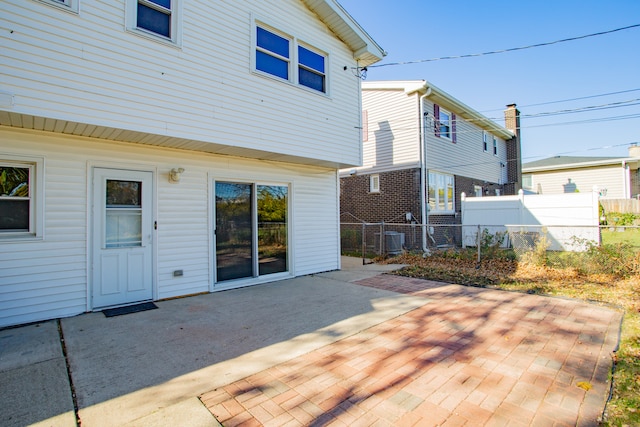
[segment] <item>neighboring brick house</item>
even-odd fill
[[[372,223],[413,223],[425,226],[439,224],[460,224],[460,193],[473,197],[493,195],[516,194],[521,186],[521,162],[519,128],[519,113],[514,104],[506,107],[505,118],[508,129],[501,126],[425,80],[407,81],[382,81],[362,82],[363,130],[363,161],[360,167],[341,170],[341,221],[346,222],[357,220]],[[427,249],[427,237],[422,242],[423,249]]]
[[[640,147],[634,144],[629,147],[629,157],[591,157],[557,156],[527,163],[523,165],[523,188],[527,191],[540,194],[558,194],[574,192],[591,192],[596,186],[602,199],[623,199],[636,198],[640,193]]]

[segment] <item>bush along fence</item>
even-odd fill
[[[478,263],[484,258],[504,257],[525,261],[554,265],[561,263],[574,256],[594,255],[598,252],[610,251],[625,253],[624,257],[640,255],[640,226],[600,225],[596,226],[578,225],[508,225],[501,226],[491,225],[431,225],[392,223],[346,223],[341,223],[341,245],[343,255],[357,256],[366,259],[395,256],[406,252],[423,253],[428,254],[435,251],[454,250],[474,250],[477,254]]]

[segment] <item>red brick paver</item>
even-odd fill
[[[380,275],[357,283],[425,298],[425,304],[419,308],[366,330],[201,396],[201,400],[224,426],[294,426],[311,425],[344,426],[418,426],[594,425],[603,408],[607,387],[607,372],[611,365],[610,352],[614,349],[620,314],[612,310],[571,300],[445,284],[390,275]],[[581,381],[589,382],[594,388],[587,391],[577,385]],[[585,399],[588,393],[599,395],[599,399]]]

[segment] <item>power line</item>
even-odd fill
[[[521,50],[545,46],[577,40],[592,37],[608,34],[633,28],[640,27],[640,23],[628,26],[614,29],[590,34],[563,39],[530,45],[499,50],[480,53],[460,55],[456,56],[449,56],[427,59],[379,64],[370,65],[368,68],[376,68],[388,66],[395,66],[431,62],[443,60],[457,59],[490,55],[516,51]]]
[[[632,92],[640,91],[640,87],[635,89],[632,89],[607,93],[574,98],[559,100],[543,102],[534,104],[522,105],[518,105],[518,108],[525,108],[553,104],[580,100],[600,97],[613,95]],[[484,110],[480,112],[486,112],[501,111],[505,108],[496,108],[498,109]]]

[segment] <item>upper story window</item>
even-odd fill
[[[429,198],[428,200],[430,213],[453,213],[455,208],[454,203],[454,175],[443,174],[434,172],[429,172],[428,193]]]
[[[533,188],[533,184],[532,175],[530,174],[523,174],[522,177],[522,187],[529,190]]]
[[[368,142],[369,138],[368,119],[368,110],[363,110],[362,113],[362,141],[364,142]]]
[[[456,116],[455,114],[441,108],[438,104],[434,104],[434,115],[435,119],[434,128],[434,132],[437,137],[441,137],[449,139],[453,142],[457,142],[456,121]]]
[[[41,193],[42,181],[41,176],[42,160],[30,161],[23,161],[3,157],[0,161],[0,239],[15,237],[40,237],[42,228],[42,207]]]
[[[299,69],[298,80],[299,84],[324,93],[326,92],[325,85],[325,81],[326,77],[325,72],[325,57],[322,55],[302,46],[298,46],[298,71]]]
[[[261,25],[256,25],[255,40],[255,70],[280,78],[288,82],[304,86],[322,93],[327,93],[327,77],[326,72],[327,56],[319,51],[307,45],[302,45],[293,37]],[[297,73],[293,72],[296,67]]]
[[[178,0],[127,0],[127,29],[146,36],[155,37],[159,40],[167,41],[175,44],[179,44],[179,27],[178,20],[179,16],[178,5]]]
[[[483,151],[486,152],[488,151],[488,136],[487,132],[483,131],[482,133],[483,145]]]
[[[70,11],[76,13],[78,12],[78,6],[79,0],[38,0],[44,3],[52,5],[60,8],[64,10]]]
[[[493,153],[496,157],[498,154],[498,147],[497,140],[494,136],[493,141]]]
[[[290,48],[291,40],[260,27],[256,27],[256,69],[289,81],[290,57]]]

